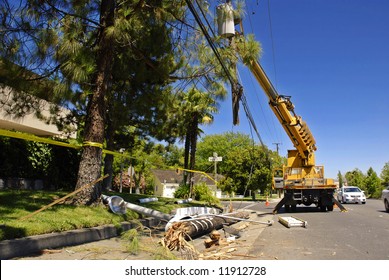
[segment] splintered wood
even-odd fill
[[[193,239],[197,237],[202,236],[211,232],[214,230],[222,229],[223,225],[230,225],[235,223],[241,219],[246,219],[250,216],[248,212],[238,212],[234,213],[230,213],[227,215],[212,215],[201,218],[198,218],[186,220],[182,220],[173,224],[166,233],[164,240],[165,244],[172,244],[170,250],[178,249],[174,245],[178,236],[182,239],[187,240]]]
[[[248,212],[238,212],[236,213],[230,213],[227,215],[212,215],[201,218],[183,220],[173,223],[171,227],[166,231],[163,240],[161,241],[162,245],[171,250],[184,251],[185,253],[190,255],[190,258],[198,258],[199,253],[188,241],[203,235],[211,233],[210,240],[206,241],[210,247],[217,244],[220,239],[220,234],[217,230],[222,228],[225,225],[230,225],[235,223],[242,219],[246,219],[250,216]]]
[[[187,232],[187,226],[181,222],[177,222],[172,225],[166,232],[164,237],[161,241],[162,245],[167,248],[171,251],[176,250],[181,252],[183,257],[188,260],[193,259],[197,259],[198,255],[199,255],[198,251],[194,247],[194,246],[187,241],[191,239]]]
[[[216,230],[214,230],[209,234],[210,238],[206,239],[204,242],[205,247],[208,248],[209,248],[215,245],[216,247],[217,245],[218,247],[221,236],[220,233]]]
[[[178,223],[175,223],[167,230],[163,239],[163,245],[172,251],[174,250],[178,250],[189,245],[192,246],[186,241],[191,238],[190,237],[187,232],[187,228],[186,224],[181,222],[176,222]]]

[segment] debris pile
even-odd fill
[[[165,236],[161,238],[160,243],[165,248],[171,252],[176,251],[181,254],[181,258],[189,260],[192,259],[215,259],[213,260],[227,259],[238,256],[246,258],[255,256],[250,256],[242,252],[241,248],[246,247],[245,240],[240,240],[240,231],[246,228],[251,223],[270,226],[274,223],[270,221],[265,222],[249,219],[250,211],[241,211],[221,214],[220,209],[205,207],[195,207],[179,208],[172,214],[167,214],[126,202],[122,198],[115,196],[111,197],[103,196],[103,200],[108,204],[114,213],[123,214],[127,208],[142,214],[167,222],[165,229]],[[203,243],[205,250],[201,252],[194,245],[193,239],[209,234],[209,238],[205,239]],[[243,221],[239,227],[230,226]],[[225,237],[217,230],[224,229],[224,236]],[[231,204],[230,211],[233,211]]]

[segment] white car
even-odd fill
[[[388,187],[382,191],[382,193],[381,197],[383,201],[385,206],[386,212],[389,212],[389,187]]]
[[[341,203],[360,203],[365,204],[366,202],[366,197],[364,193],[360,188],[353,186],[344,186],[338,191],[337,198]]]

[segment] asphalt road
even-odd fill
[[[255,241],[251,250],[250,254],[256,255],[258,259],[269,260],[279,259],[280,260],[389,260],[389,213],[385,212],[382,200],[368,200],[366,204],[344,204],[348,212],[341,212],[336,206],[333,212],[320,212],[316,207],[298,207],[296,213],[285,213],[282,208],[279,214],[273,216],[274,222],[273,226],[265,228]],[[279,222],[279,216],[293,216],[303,220],[307,221],[307,227],[294,227],[288,228]],[[252,204],[250,209],[270,213],[276,203],[272,203],[266,208],[263,203]],[[240,206],[248,206],[248,202]]]

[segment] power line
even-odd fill
[[[233,77],[225,65],[221,57],[212,40],[209,34],[201,20],[191,1],[190,0],[186,0],[186,2],[197,23],[198,23],[202,31],[214,53],[225,73],[232,86],[234,86],[236,83]]]
[[[275,59],[275,47],[273,33],[272,22],[270,8],[270,0],[268,0],[268,13],[269,23],[270,33],[272,48],[273,68],[274,66],[275,83],[277,87],[277,75]]]
[[[199,0],[196,0],[196,2],[199,8],[201,13],[207,24],[209,29],[214,37],[215,37],[215,34],[205,14],[201,6],[198,1]]]
[[[243,92],[243,87],[236,81],[235,81],[230,72],[225,65],[209,34],[204,25],[199,15],[195,9],[191,1],[190,0],[186,0],[186,2],[197,23],[198,23],[202,31],[214,53],[225,73],[233,88],[234,88],[241,92],[240,99],[247,117],[259,140],[262,146],[265,147],[264,143],[260,135],[256,125],[249,108],[247,100]]]

